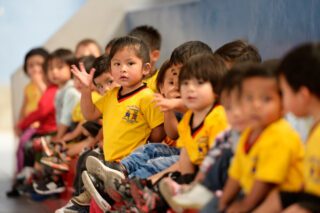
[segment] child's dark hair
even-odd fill
[[[76,59],[72,51],[68,49],[61,48],[54,51],[54,52],[49,55],[45,64],[45,69],[47,72],[48,66],[48,65],[53,59],[57,59],[63,61],[63,63],[65,63],[69,66],[76,64]]]
[[[189,41],[182,44],[174,49],[171,55],[170,60],[171,63],[176,65],[178,64],[182,64],[182,65],[186,63],[190,57],[197,54],[212,53],[212,49],[206,44],[200,41]]]
[[[227,62],[234,64],[246,62],[253,62],[260,63],[261,61],[261,57],[256,47],[242,40],[236,40],[225,44],[216,50],[215,53],[219,55]]]
[[[199,54],[192,56],[185,64],[180,71],[179,80],[180,88],[184,80],[188,80],[194,78],[198,80],[208,81],[210,82],[213,89],[217,95],[220,90],[220,88],[221,80],[225,74],[227,70],[226,66],[222,58],[217,55],[209,54]]]
[[[93,82],[95,85],[94,79],[98,77],[104,73],[110,72],[110,65],[109,56],[105,55],[103,55],[95,59],[93,66],[93,67],[95,70],[95,72],[93,78]]]
[[[292,50],[284,57],[277,70],[277,74],[284,76],[284,77],[292,89],[292,90],[296,92],[303,86],[307,88],[311,93],[320,98],[320,43],[307,43],[297,47]]]
[[[136,37],[144,41],[149,47],[151,51],[156,50],[160,50],[161,46],[161,36],[157,29],[151,26],[143,25],[144,26],[139,26],[131,30],[128,35]]]
[[[136,37],[128,36],[124,36],[126,37],[121,37],[117,39],[111,49],[109,57],[111,61],[112,59],[116,53],[126,47],[130,48],[135,51],[136,56],[142,60],[143,64],[148,63],[150,62],[149,49],[147,45],[146,45],[144,41]]]
[[[105,47],[105,49],[106,51],[109,47],[111,49],[114,44],[118,38],[114,38],[110,40]]]
[[[221,94],[224,93],[229,96],[231,92],[236,89],[239,89],[240,92],[240,85],[242,76],[244,72],[244,68],[243,70],[242,66],[236,66],[234,67],[228,71],[226,73],[223,77],[221,81],[221,85],[219,93],[220,94],[219,96],[221,97]]]
[[[90,44],[94,44],[98,49],[101,54],[101,48],[99,44],[98,45],[97,41],[94,40],[89,38],[85,38],[87,39],[84,39],[77,43],[75,50],[76,53],[78,49],[80,46],[86,46]]]
[[[92,68],[96,58],[94,56],[90,55],[88,56],[84,56],[78,59],[78,63],[76,64],[79,64],[79,62],[82,62],[84,65],[86,72],[89,73],[91,69]]]
[[[171,67],[171,65],[170,60],[166,60],[161,66],[159,70],[158,75],[156,81],[157,92],[158,91],[160,91],[160,89],[162,86],[164,82],[165,78],[166,71]]]
[[[46,61],[49,55],[48,51],[45,49],[41,47],[37,48],[34,48],[29,51],[25,56],[24,62],[23,69],[26,75],[27,74],[28,76],[27,67],[27,60],[31,57],[37,55],[41,56],[45,59],[43,60]]]

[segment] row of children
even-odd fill
[[[46,70],[48,78],[59,87],[58,94],[66,83],[59,85],[58,79],[73,73],[77,87],[81,94],[80,106],[82,114],[92,128],[92,122],[102,125],[102,134],[84,133],[95,140],[88,147],[99,141],[103,141],[100,147],[83,152],[78,159],[76,171],[74,197],[57,212],[106,212],[110,211],[133,212],[164,212],[169,209],[179,212],[189,209],[197,209],[203,212],[278,212],[288,207],[287,212],[320,212],[319,199],[319,157],[316,141],[318,137],[319,103],[318,73],[320,69],[319,44],[307,44],[295,49],[281,60],[266,61],[260,64],[261,58],[256,48],[240,40],[228,43],[214,52],[204,42],[192,41],[184,43],[173,50],[170,58],[163,64],[158,72],[155,67],[155,63],[159,57],[161,39],[160,35],[154,28],[143,26],[135,29],[127,36],[114,39],[108,46],[109,53],[96,59],[91,69],[82,62],[68,66],[68,70],[61,70],[63,60],[48,60]],[[34,182],[33,187],[36,192],[43,194],[60,192],[64,190],[61,172],[68,171],[68,159],[72,145],[61,138],[67,131],[66,125],[57,118],[63,117],[57,108],[59,96],[56,94],[57,135],[48,140],[42,137],[40,141],[47,157],[42,157],[40,162],[48,167],[41,170],[50,174],[50,180]],[[310,131],[305,149],[301,138],[284,117],[285,113],[290,111],[297,116],[313,116],[314,124]],[[93,99],[93,87],[101,88],[103,95],[100,99]],[[66,98],[62,106],[70,104],[70,98]],[[54,75],[54,67],[61,71],[58,75]],[[93,129],[84,126],[85,131]]]

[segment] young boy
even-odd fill
[[[76,45],[75,52],[75,56],[76,58],[80,58],[84,56],[89,56],[91,55],[95,57],[96,58],[100,56],[101,54],[101,49],[99,45],[95,40],[91,39],[83,39]]]
[[[136,37],[140,39],[145,42],[148,46],[150,51],[150,61],[151,69],[149,73],[149,74],[144,77],[144,82],[148,84],[146,85],[155,92],[157,92],[156,84],[156,80],[158,73],[158,71],[156,67],[156,63],[158,60],[160,56],[161,40],[161,34],[154,27],[145,25],[143,25],[135,28],[130,31],[128,35]]]
[[[169,178],[166,178],[161,181],[159,185],[160,191],[166,200],[176,212],[180,212],[184,209],[200,209],[206,205],[214,195],[219,195],[224,185],[227,178],[227,170],[241,132],[245,129],[247,123],[245,118],[240,100],[240,95],[239,86],[242,73],[241,69],[234,68],[227,72],[221,82],[222,87],[220,93],[221,103],[225,110],[230,127],[217,136],[213,145],[199,168],[196,178],[192,184],[183,186],[177,185],[174,181]]]
[[[249,212],[256,208],[267,196],[273,189],[278,188],[292,192],[299,191],[301,187],[303,150],[302,143],[298,135],[289,124],[282,118],[283,110],[281,102],[281,97],[276,77],[274,71],[265,65],[246,65],[246,70],[242,77],[241,92],[242,104],[249,123],[250,127],[243,132],[240,138],[234,158],[229,169],[229,177],[223,191],[222,197],[219,201],[219,211],[235,212]],[[235,199],[241,189],[244,194],[243,199]],[[211,212],[214,210],[204,207],[203,212]]]
[[[304,162],[304,187],[302,193],[290,193],[280,190],[280,193],[274,193],[271,197],[276,198],[269,200],[264,209],[270,209],[270,204],[277,208],[276,211],[280,211],[289,206],[284,212],[289,213],[294,213],[319,212],[320,206],[320,186],[319,182],[320,176],[319,174],[320,168],[319,164],[320,160],[319,144],[320,132],[319,124],[320,118],[320,112],[319,108],[320,102],[320,86],[319,82],[320,60],[320,43],[308,43],[298,47],[289,52],[283,59],[278,69],[280,84],[283,95],[283,102],[285,110],[291,112],[298,117],[311,116],[314,121],[313,126],[310,130],[306,144]]]
[[[79,70],[76,66],[72,66],[74,75],[84,84],[81,99],[81,106],[84,115],[88,120],[95,119],[103,115],[103,130],[104,142],[103,146],[104,156],[106,161],[118,161],[131,153],[134,149],[148,141],[161,142],[165,136],[163,126],[163,115],[158,109],[154,107],[153,98],[153,92],[144,85],[142,81],[145,75],[149,73],[151,67],[149,63],[149,49],[143,41],[134,37],[127,36],[118,39],[112,48],[110,54],[110,62],[111,72],[116,82],[122,86],[107,92],[105,96],[96,103],[92,104],[90,88],[92,84],[93,71],[87,74],[81,65]],[[105,211],[110,208],[109,204],[105,203],[102,207]],[[83,179],[89,178],[85,170],[83,174]],[[92,197],[98,194],[91,193]]]

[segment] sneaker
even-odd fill
[[[214,197],[213,192],[212,192],[202,185],[200,184],[195,184],[191,189],[182,193],[176,195],[172,197],[172,203],[179,206],[184,208],[185,209],[201,209]]]
[[[55,213],[64,213],[64,210],[68,207],[72,205],[73,205],[71,201],[70,201],[62,207],[58,209],[55,210]]]
[[[142,212],[163,212],[167,209],[166,205],[161,198],[158,193],[154,191],[151,189],[152,185],[150,181],[145,179],[133,178],[135,179],[130,180],[130,184],[131,194],[133,198],[137,208]]]
[[[91,197],[89,192],[85,190],[85,191],[80,194],[77,196],[72,197],[71,201],[76,204],[77,204],[81,206],[89,206],[90,204]]]
[[[98,178],[93,175],[88,173],[87,171],[83,171],[82,174],[82,180],[84,184],[85,189],[89,192],[91,196],[96,202],[99,207],[105,212],[110,210],[111,209],[111,205],[104,199],[102,195],[104,192],[104,186],[102,182],[98,180]]]
[[[86,167],[88,172],[96,176],[101,180],[103,181],[105,188],[106,189],[111,188],[115,189],[114,186],[114,182],[116,179],[121,180],[125,179],[125,177],[124,173],[116,169],[115,165],[110,163],[106,165],[101,161],[95,157],[91,156],[89,156],[86,161]],[[108,167],[107,165],[111,166],[111,165],[115,166],[112,168]]]
[[[53,148],[49,143],[45,137],[42,137],[40,138],[41,142],[42,149],[46,156],[48,156],[48,157],[53,155],[54,154],[53,152]]]
[[[34,169],[31,167],[25,167],[21,170],[22,171],[18,173],[16,177],[17,180],[25,180],[30,178],[33,174],[34,173]]]
[[[61,192],[65,191],[65,186],[63,181],[61,177],[59,177],[58,181],[55,181],[51,178],[46,181],[42,182],[35,183],[34,182],[33,187],[35,191],[35,192],[41,195],[49,195],[59,193],[63,193]]]
[[[171,208],[176,212],[179,213],[183,212],[183,208],[172,201],[172,197],[179,193],[181,189],[182,188],[180,184],[177,183],[169,177],[165,178],[163,178],[159,183],[159,189],[162,195]]]
[[[21,195],[19,191],[15,188],[10,189],[12,190],[6,192],[6,196],[10,198],[15,198],[20,196]]]
[[[42,164],[54,169],[57,170],[64,172],[68,172],[69,170],[69,165],[61,159],[60,158],[55,156],[50,156],[52,157],[42,157],[40,161]]]
[[[90,211],[90,207],[89,205],[83,206],[76,203],[71,202],[71,205],[65,208],[63,212],[64,213],[89,213]]]
[[[129,179],[125,179],[119,180],[120,179],[115,179],[113,183],[115,185],[112,187],[110,187],[106,189],[107,194],[116,202],[120,202],[131,203],[133,202],[133,197],[132,199],[131,193]]]

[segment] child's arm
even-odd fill
[[[241,188],[239,182],[236,180],[230,177],[229,177],[225,186],[223,190],[223,193],[221,198],[219,201],[219,211],[224,211],[228,205],[236,196],[239,192]]]
[[[154,142],[159,142],[163,141],[166,135],[164,129],[164,125],[162,124],[152,129],[149,137],[149,141]]]
[[[253,185],[251,192],[247,195],[246,195],[244,199],[240,201],[236,201],[228,208],[227,212],[249,212],[251,211],[259,205],[267,196],[275,186],[275,184],[260,181],[256,180]]]
[[[74,139],[80,135],[81,135],[82,131],[82,122],[79,122],[76,127],[73,131],[66,134],[62,137],[62,140],[66,142]]]
[[[164,112],[166,111],[173,110],[184,113],[188,110],[184,104],[183,103],[181,98],[175,98],[169,99],[164,97],[160,94],[155,94],[154,101],[156,102],[156,106],[160,107],[160,110]]]
[[[94,120],[100,117],[101,113],[92,102],[91,94],[92,90],[91,89],[93,86],[92,79],[93,81],[93,75],[95,71],[94,69],[91,69],[90,73],[88,74],[85,70],[83,63],[79,63],[80,69],[80,70],[74,65],[71,66],[71,71],[74,75],[75,77],[79,79],[83,86],[81,90],[81,98],[80,102],[81,110],[85,119],[90,120]]]

